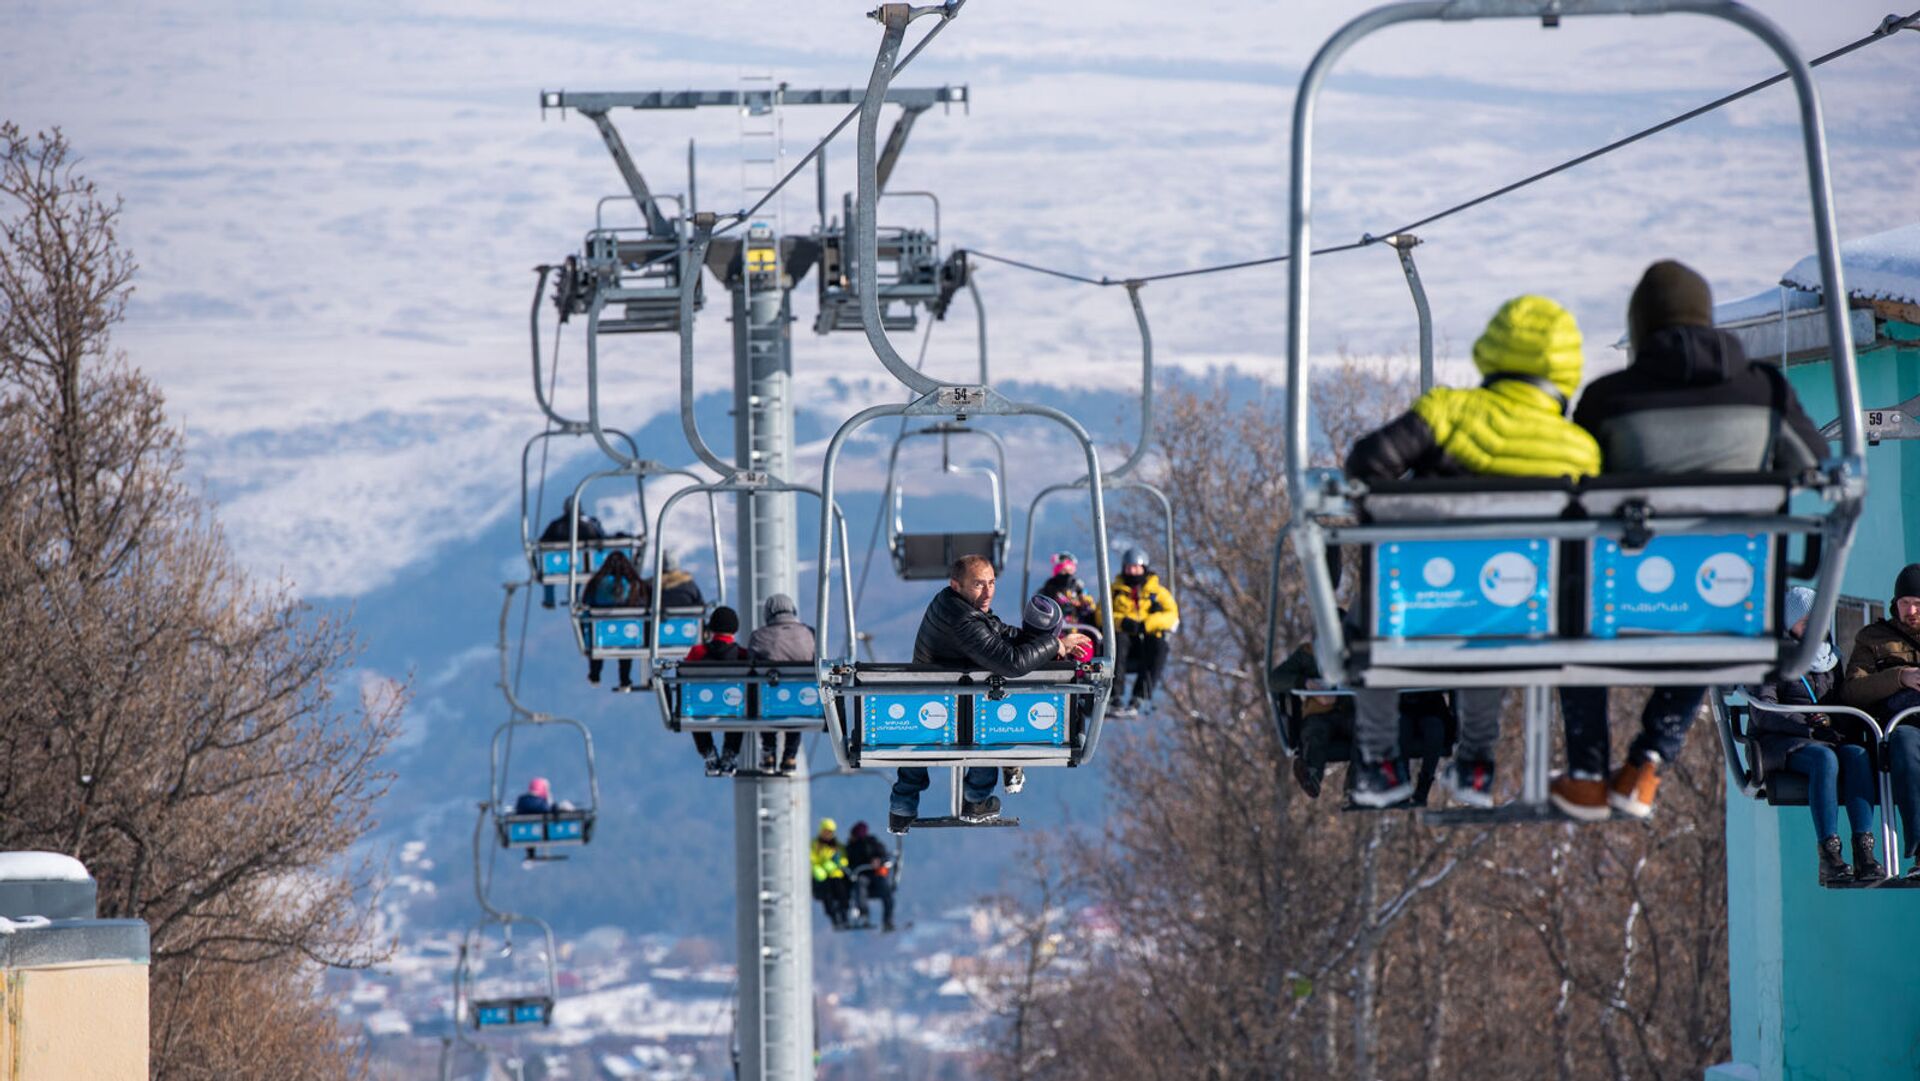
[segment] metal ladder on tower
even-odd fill
[[[742,288],[747,325],[744,331],[750,372],[755,376],[755,395],[785,394],[786,388],[782,380],[758,378],[781,356],[788,329],[784,299],[783,196],[777,196],[755,214],[743,245]],[[743,103],[739,111],[740,164],[743,205],[753,205],[778,183],[784,163],[783,84],[766,74],[741,77]],[[775,403],[766,403],[749,414],[746,443],[751,470],[785,472],[791,465],[783,460],[787,433],[772,429],[786,413]],[[785,510],[791,498],[749,495],[755,545],[752,568],[775,568],[783,550],[778,539],[789,534]],[[760,588],[756,585],[746,596],[750,604],[783,587]],[[755,258],[756,248],[767,253]]]
[[[783,921],[773,919],[782,906],[794,905],[794,868],[779,866],[780,861],[769,859],[769,854],[781,851],[779,832],[793,827],[770,804],[776,798],[785,799],[785,786],[776,785],[757,785],[757,827],[759,834],[756,909],[762,953],[757,960],[760,970],[758,983],[761,1068],[756,1076],[765,1081],[787,1077],[789,1063],[777,1054],[769,1054],[768,1018],[790,1016],[789,1012],[778,1008],[778,998],[793,994],[787,978],[790,969],[783,954],[794,949],[794,943],[768,940],[769,926],[781,926]]]

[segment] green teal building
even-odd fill
[[[1826,890],[1817,885],[1815,837],[1805,807],[1772,807],[1730,789],[1726,821],[1732,1062],[1708,1070],[1709,1081],[1913,1081],[1920,1078],[1920,889]],[[1854,348],[1870,445],[1867,456],[1868,496],[1844,581],[1846,594],[1836,615],[1837,644],[1844,657],[1858,628],[1885,615],[1894,576],[1907,563],[1920,561],[1920,228],[1920,222],[1841,246]],[[1816,424],[1837,420],[1830,367],[1835,361],[1826,336],[1817,262],[1810,256],[1785,274],[1778,290],[1716,308],[1716,322],[1742,339],[1751,357],[1778,359]]]

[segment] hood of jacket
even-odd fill
[[[783,593],[776,593],[767,597],[762,606],[762,623],[789,622],[797,620],[797,606],[791,597]]]
[[[1582,337],[1574,317],[1558,303],[1542,296],[1526,295],[1510,299],[1499,309],[1473,347],[1474,364],[1483,377],[1502,375],[1545,380],[1557,389],[1562,400],[1571,398],[1579,386],[1583,369]]]
[[[1631,367],[1645,376],[1668,384],[1690,387],[1707,387],[1726,383],[1747,368],[1747,358],[1739,341],[1731,335],[1712,327],[1675,325],[1662,328],[1647,335],[1636,350]]]

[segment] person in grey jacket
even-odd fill
[[[929,603],[916,637],[913,662],[960,669],[983,669],[1005,677],[1025,675],[1044,663],[1068,657],[1092,643],[1085,634],[1073,633],[1060,637],[1030,632],[1003,622],[990,611],[997,577],[991,560],[979,555],[966,555],[956,560],[950,569],[950,582]],[[930,784],[925,767],[900,767],[890,802],[889,831],[904,833],[917,815],[919,796]],[[962,818],[983,821],[998,816],[999,800],[991,794],[1000,774],[994,767],[970,767],[964,772]]]
[[[799,620],[795,601],[783,592],[767,597],[762,606],[762,622],[749,636],[747,647],[755,660],[776,663],[811,663],[815,660],[816,642],[814,629]],[[778,772],[789,773],[795,769],[802,736],[800,732],[789,732],[780,741],[771,733],[761,734],[761,772],[775,772],[776,743],[780,744],[778,755]]]

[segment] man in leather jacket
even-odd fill
[[[1001,621],[990,611],[997,578],[992,562],[982,555],[968,555],[956,560],[950,569],[950,583],[931,600],[915,639],[913,663],[982,670],[1008,677],[1024,675],[1042,664],[1068,656],[1091,642],[1084,634],[1075,633],[1060,637],[1031,633]],[[917,816],[920,793],[930,784],[926,767],[900,767],[891,795],[889,831],[903,833]],[[964,773],[962,817],[975,820],[991,819],[999,813],[999,800],[991,794],[999,773],[994,767],[970,767]]]

